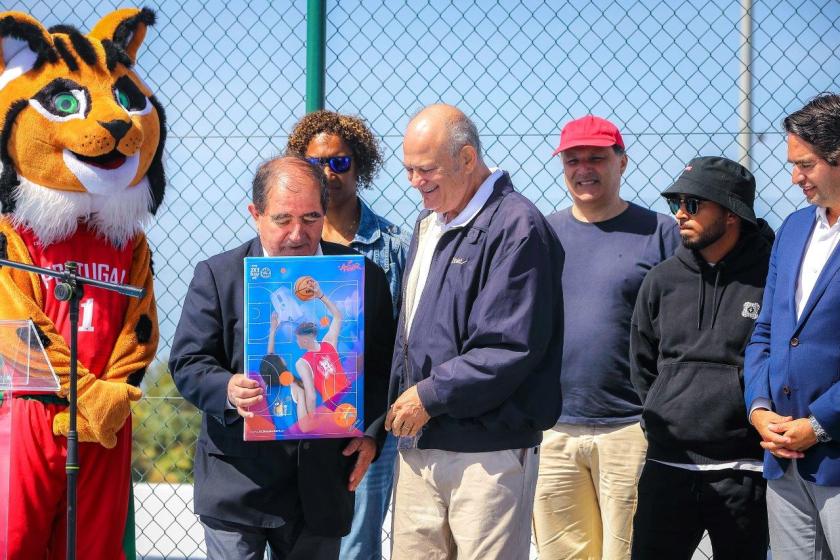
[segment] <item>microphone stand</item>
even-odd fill
[[[144,297],[145,289],[85,278],[78,275],[78,263],[71,261],[66,262],[64,271],[58,271],[8,260],[0,258],[0,267],[4,266],[52,277],[58,279],[53,292],[57,300],[69,302],[70,336],[69,422],[67,445],[66,473],[67,477],[67,539],[66,560],[76,560],[77,494],[77,478],[80,467],[78,460],[77,408],[77,361],[79,305],[84,292],[84,286],[88,285],[112,291],[131,297],[140,298]]]

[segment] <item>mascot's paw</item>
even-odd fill
[[[77,416],[77,427],[78,441],[83,442],[91,442],[100,443],[104,447],[110,449],[116,446],[116,432],[111,432],[100,434],[95,434],[86,420],[81,416]],[[53,422],[53,433],[57,435],[66,437],[69,432],[69,421],[70,417],[69,412],[65,411],[56,415]]]
[[[80,380],[78,407],[77,431],[81,442],[97,442],[107,448],[113,448],[116,444],[116,435],[130,415],[130,402],[139,400],[142,396],[142,392],[139,388],[123,383],[96,380],[85,383]],[[56,415],[53,425],[53,434],[66,436],[69,429],[69,415],[66,411]]]

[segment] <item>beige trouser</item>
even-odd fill
[[[478,453],[464,453],[435,450],[412,449],[399,451],[395,480],[391,559],[396,560],[494,560],[528,559],[530,544],[530,522],[539,458],[539,448]]]
[[[589,559],[622,560],[630,557],[633,516],[636,508],[637,485],[646,452],[647,444],[639,423],[619,426],[587,426],[564,424],[544,433],[534,509],[534,531],[541,560]]]

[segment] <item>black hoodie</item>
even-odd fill
[[[675,255],[653,268],[642,283],[632,319],[630,345],[631,379],[643,403],[642,423],[648,439],[648,458],[662,461],[693,464],[743,459],[761,460],[763,454],[758,433],[748,424],[743,395],[743,373],[744,351],[760,309],[774,233],[762,219],[757,228],[745,223],[738,244],[718,263],[711,267],[696,251],[680,247]]]

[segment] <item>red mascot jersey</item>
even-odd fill
[[[10,476],[15,481],[10,488],[8,536],[0,536],[0,547],[6,538],[10,559],[21,560],[32,558],[56,560],[63,557],[66,546],[66,479],[64,473],[67,439],[53,435],[54,417],[67,406],[22,398],[14,398],[13,432],[30,436],[14,438]],[[96,443],[83,442],[79,444],[79,462],[77,515],[80,522],[77,544],[78,557],[125,560],[122,545],[129,505],[131,445],[131,419],[118,431],[116,447],[108,449]],[[68,239],[43,247],[30,229],[15,228],[25,244],[34,265],[63,271],[66,260],[78,262],[78,276],[116,283],[127,283],[132,263],[134,241],[119,249],[80,223],[77,231]],[[86,286],[80,303],[78,343],[78,360],[95,376],[102,377],[123,326],[128,305],[128,297],[108,290]],[[68,344],[70,339],[69,304],[54,297],[55,278],[42,276],[44,311]]]
[[[132,265],[133,241],[122,248],[116,248],[111,242],[96,235],[86,225],[80,224],[76,233],[67,239],[52,244],[46,248],[37,243],[37,239],[32,231],[27,228],[15,228],[26,244],[34,265],[63,272],[65,262],[74,261],[78,263],[78,275],[87,278],[121,284],[126,283]],[[112,291],[85,285],[79,311],[78,360],[95,376],[100,377],[110,357],[110,350],[116,345],[116,341],[124,322],[129,297]],[[70,335],[69,303],[55,299],[54,292],[56,278],[41,275],[44,288],[44,312],[54,323],[57,329],[69,345]]]

